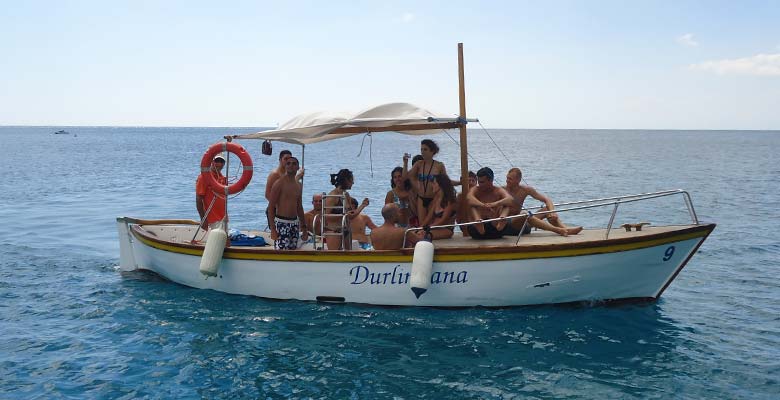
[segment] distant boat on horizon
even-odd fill
[[[55,132],[53,133],[55,134],[69,134],[71,133],[64,130],[60,130]]]

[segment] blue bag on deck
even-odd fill
[[[269,244],[265,240],[263,236],[247,235],[242,233],[241,234],[239,230],[230,228],[229,233],[229,237],[231,246],[265,246]]]

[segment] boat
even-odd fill
[[[70,134],[70,132],[64,130],[61,130],[54,132],[54,134]]]
[[[120,246],[120,271],[144,270],[155,273],[171,281],[194,288],[273,299],[397,306],[452,307],[497,307],[576,303],[598,304],[657,300],[680,273],[717,225],[699,221],[690,194],[681,188],[656,192],[602,198],[556,204],[557,213],[608,207],[612,209],[611,217],[604,227],[583,230],[580,234],[565,237],[540,230],[530,234],[489,240],[474,240],[457,233],[452,238],[398,250],[327,250],[316,240],[296,250],[274,250],[272,246],[238,246],[218,235],[200,241],[192,239],[204,236],[200,221],[181,219],[152,220],[127,217],[117,217]],[[246,140],[268,140],[299,144],[304,146],[361,134],[391,132],[415,135],[426,135],[446,129],[458,129],[460,133],[461,176],[467,180],[467,124],[477,120],[466,118],[462,44],[458,44],[460,111],[457,118],[444,117],[408,103],[383,104],[353,115],[314,113],[299,116],[273,130],[227,137],[204,154],[201,166],[206,175],[211,158],[220,151],[239,152],[243,150],[237,143]],[[690,218],[689,222],[673,225],[626,224],[619,227],[613,226],[618,209],[623,204],[649,201],[662,197],[677,197],[686,205]],[[270,242],[269,232],[251,231],[243,234]],[[251,178],[251,162],[240,156],[245,167],[242,176]]]

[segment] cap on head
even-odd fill
[[[213,161],[216,162],[218,161],[219,162],[225,163],[225,158],[220,154],[218,154],[214,156]]]

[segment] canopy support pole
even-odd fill
[[[303,186],[305,178],[305,144],[301,144],[302,149],[301,156],[301,167],[304,171],[303,177],[302,175],[301,178],[301,182],[300,180],[301,188],[301,194],[303,197]]]
[[[468,183],[468,171],[466,117],[465,90],[464,65],[463,54],[463,43],[458,43],[458,65],[459,87],[459,100],[460,112],[459,116],[461,120],[459,125],[460,135],[460,154],[461,186],[464,193],[468,193],[469,188]]]

